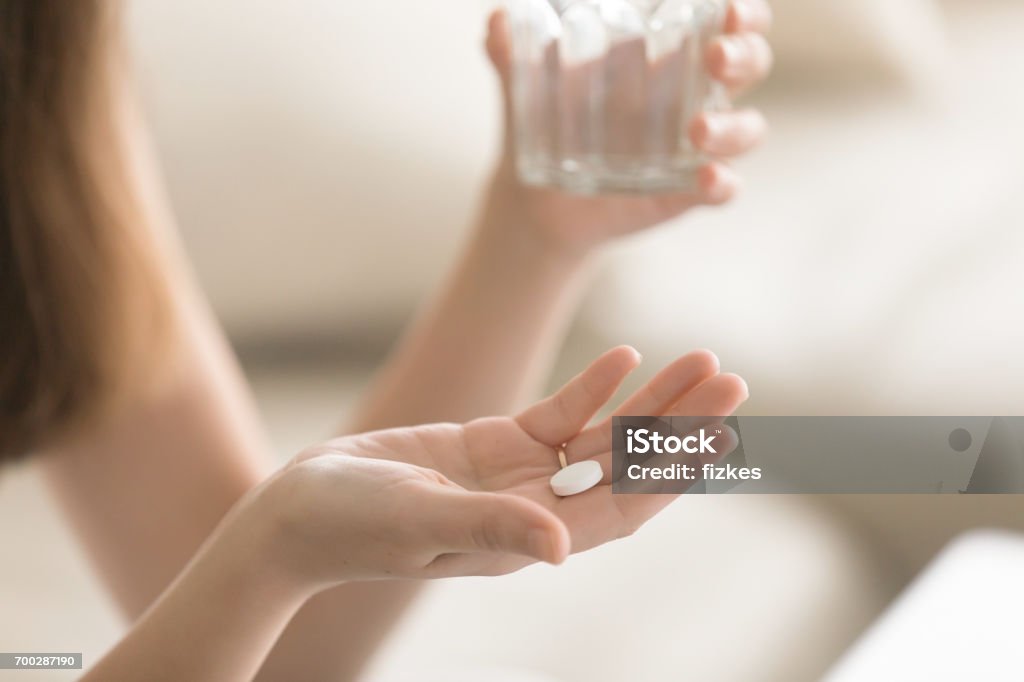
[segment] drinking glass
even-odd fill
[[[689,139],[689,125],[700,112],[728,107],[725,89],[708,76],[704,61],[709,42],[722,31],[728,0],[506,0],[512,39],[512,93],[517,169],[526,184],[557,187],[581,193],[682,191],[695,187],[696,171],[705,160]]]

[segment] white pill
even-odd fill
[[[601,481],[603,474],[600,463],[593,460],[586,460],[571,465],[557,472],[550,480],[550,484],[554,493],[561,497],[576,495],[591,489]]]

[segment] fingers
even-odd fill
[[[664,416],[685,417],[690,418],[675,422],[675,429],[688,432],[724,418],[734,413],[749,397],[749,390],[745,381],[736,374],[725,373],[708,380],[676,401],[666,412]]]
[[[726,22],[726,34],[711,42],[706,57],[709,74],[735,92],[746,89],[765,78],[771,69],[773,58],[770,45],[760,32],[767,31],[772,21],[771,9],[764,0],[735,0],[730,7]],[[752,111],[710,113],[699,116],[691,125],[690,138],[698,148],[713,157],[721,158],[741,155],[757,145],[764,136],[767,127],[762,114]],[[713,164],[700,170],[696,192],[658,197],[660,215],[672,217],[696,205],[721,205],[731,200],[740,188],[739,176],[725,166]],[[506,145],[511,145],[512,118],[510,85],[512,64],[512,51],[507,12],[497,9],[489,18],[486,46],[489,57],[501,80],[506,122]]]
[[[621,346],[607,352],[596,360],[583,372],[571,380],[554,395],[534,405],[517,417],[517,422],[534,439],[554,447],[569,441],[581,431],[599,409],[609,401],[624,379],[642,361],[639,353],[631,347]]]
[[[504,121],[504,145],[507,153],[511,150],[513,143],[513,121],[511,83],[512,61],[512,49],[508,23],[508,15],[503,9],[497,9],[489,16],[486,43],[486,51],[493,66],[498,75],[501,89]]]
[[[707,350],[696,350],[679,358],[658,372],[650,381],[624,401],[616,411],[617,416],[648,415],[660,415],[684,394],[692,390],[701,383],[719,372],[720,362],[715,354]],[[610,424],[610,420],[606,420],[605,424]]]
[[[698,115],[691,125],[689,132],[690,139],[697,148],[714,157],[728,157],[735,156],[748,152],[760,143],[767,130],[767,123],[763,115],[757,110],[748,109],[728,112],[708,112]]]
[[[665,413],[669,416],[684,415],[699,415],[721,417],[731,415],[749,396],[749,390],[745,381],[736,374],[722,373],[703,383],[692,391],[685,394]]]
[[[660,416],[684,395],[719,372],[719,359],[709,350],[697,350],[680,357],[661,370],[648,382],[623,402],[615,411],[614,416]],[[596,454],[609,450],[612,416],[589,428],[568,444],[566,451],[569,462],[575,462],[590,458]]]
[[[721,162],[711,162],[698,169],[695,190],[681,193],[670,193],[654,195],[647,198],[653,207],[652,215],[658,217],[651,224],[664,222],[698,205],[718,206],[727,203],[739,193],[743,185],[741,177],[727,165]]]
[[[422,517],[424,532],[433,536],[444,554],[498,553],[519,555],[554,564],[561,563],[568,554],[570,543],[568,531],[558,517],[538,504],[520,496],[448,489],[437,492],[437,498],[423,506]]]
[[[690,126],[689,135],[694,145],[709,156],[723,158],[741,155],[758,145],[767,131],[767,124],[762,114],[754,109],[726,112],[706,112],[699,115]],[[658,207],[669,215],[674,215],[696,204],[715,206],[725,204],[734,198],[742,188],[742,178],[724,162],[711,162],[698,169],[696,194],[668,195],[656,198],[662,205]]]
[[[735,92],[746,89],[767,77],[771,70],[774,60],[772,50],[767,40],[758,33],[748,32],[724,35],[712,41],[707,50],[706,57],[707,69],[711,76],[725,85]]]
[[[661,386],[656,393],[648,392],[646,387],[635,394],[616,412],[615,416],[657,416],[692,417],[689,421],[676,423],[678,431],[689,432],[730,415],[749,397],[749,389],[743,379],[732,373],[718,374],[716,357],[708,351],[696,351],[690,375],[686,370],[685,356],[662,371],[651,383],[658,382]],[[594,458],[611,450],[611,417],[583,432],[567,444],[566,453],[568,461],[573,462]],[[677,393],[665,403],[655,407],[661,398],[671,391],[670,382],[674,380],[679,381]],[[606,477],[610,470],[605,466]],[[603,465],[611,460],[601,460]]]
[[[614,538],[630,534],[671,503],[678,495],[636,494],[613,494],[611,483],[617,472],[612,471],[612,457],[609,451],[610,425],[604,435],[604,453],[592,457],[602,464],[605,474],[604,484],[584,494],[561,501],[558,514],[572,531],[572,547],[574,552],[583,551]],[[738,408],[749,394],[746,383],[737,375],[716,373],[677,398],[665,412],[665,416],[698,415],[689,420],[673,419],[673,430],[679,433],[692,433],[703,427],[719,422]],[[691,464],[696,466],[717,461],[733,450],[738,445],[738,436],[730,429],[724,426],[715,443],[717,455],[693,456]],[[651,407],[667,395],[659,391],[646,396],[638,391],[634,405],[639,408]],[[680,370],[679,365],[671,371],[666,367],[665,378]],[[675,375],[685,382],[685,371]],[[661,492],[661,486],[656,484],[651,492]],[[574,448],[579,441],[572,441],[569,448]],[[590,433],[589,429],[581,438]]]
[[[710,75],[727,86],[734,92],[745,90],[768,76],[773,64],[773,53],[770,45],[763,35],[770,30],[773,19],[771,7],[765,0],[732,0],[725,22],[725,34],[712,42],[707,51],[706,60]]]

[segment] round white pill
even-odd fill
[[[603,474],[600,463],[593,460],[586,460],[571,465],[557,472],[550,480],[550,484],[554,493],[561,497],[576,495],[591,489],[601,481]]]

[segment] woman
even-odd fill
[[[0,453],[9,458],[32,454],[107,587],[134,626],[85,679],[292,680],[353,679],[426,577],[505,574],[537,560],[551,562],[631,532],[669,501],[661,496],[611,498],[608,482],[587,494],[559,501],[546,486],[563,443],[570,460],[608,457],[608,423],[586,424],[640,360],[632,348],[613,349],[552,397],[512,417],[481,417],[513,413],[543,377],[571,312],[592,252],[614,237],[645,229],[698,204],[724,202],[734,194],[737,178],[720,162],[703,168],[699,192],[682,196],[581,198],[519,186],[506,150],[495,172],[478,224],[453,274],[411,328],[360,407],[346,437],[309,449],[276,474],[242,377],[183,260],[119,49],[119,5],[113,0],[6,0],[0,7],[0,301],[4,321],[0,338]],[[622,413],[728,415],[747,397],[742,379],[720,372],[714,356],[701,350],[666,367],[620,408]],[[772,55],[763,37],[771,16],[763,0],[736,0],[729,11],[728,33],[708,53],[712,73],[738,91],[766,75]],[[756,111],[710,114],[693,123],[693,140],[715,157],[738,155],[757,142],[765,127]],[[503,15],[493,15],[487,49],[503,81],[508,82],[508,47]]]

